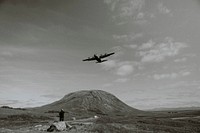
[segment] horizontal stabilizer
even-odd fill
[[[101,62],[95,62],[97,63],[101,63],[106,61],[108,60],[101,60]]]

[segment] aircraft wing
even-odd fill
[[[91,59],[89,56],[89,58],[82,60],[85,61],[91,61],[96,60],[95,57],[91,57]]]
[[[108,53],[110,54],[105,53],[104,55],[100,55],[99,58],[104,58],[112,55],[115,54],[114,52],[112,53]]]

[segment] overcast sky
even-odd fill
[[[200,106],[200,61],[199,57],[200,53],[200,1],[198,0],[14,0],[0,0],[0,102],[0,106],[27,107],[40,106],[52,102],[61,98],[68,93],[80,90],[100,89],[112,93],[130,106],[140,109],[148,109],[166,107],[183,107]],[[92,62],[82,62],[82,59],[98,54],[103,54],[106,52],[116,52],[116,54],[108,58],[109,61],[99,64]]]

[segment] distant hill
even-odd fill
[[[60,100],[44,106],[36,108],[35,109],[40,111],[47,112],[56,112],[61,110],[62,109],[63,109],[68,112],[77,113],[89,113],[107,115],[115,115],[134,114],[138,114],[144,112],[137,109],[131,107],[127,105],[118,99],[118,98],[111,94],[107,92],[100,90],[83,90],[85,91],[80,91],[68,94],[69,95],[66,95]]]
[[[189,111],[196,110],[200,110],[200,107],[179,107],[175,108],[156,108],[148,110],[149,111],[180,111],[191,110]]]

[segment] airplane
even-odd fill
[[[94,55],[94,56],[90,58],[89,56],[88,58],[83,60],[84,61],[92,61],[96,60],[97,62],[95,63],[101,63],[106,61],[108,60],[102,60],[102,59],[112,55],[115,54],[114,51],[113,53],[109,53],[109,54],[106,53],[102,55],[98,56],[95,54]]]

